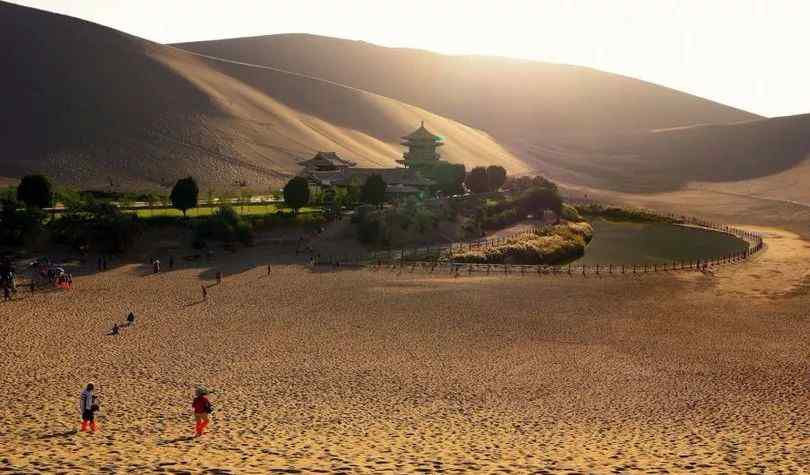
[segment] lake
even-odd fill
[[[576,264],[657,264],[688,260],[701,260],[747,250],[747,242],[723,233],[701,229],[662,223],[645,223],[609,221],[599,217],[591,222],[594,232],[593,239],[586,248],[584,256],[576,261]]]

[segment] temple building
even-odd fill
[[[351,161],[345,160],[337,155],[335,152],[325,152],[319,151],[312,159],[299,162],[299,165],[303,166],[305,172],[324,171],[335,171],[355,166],[357,164]]]
[[[443,139],[427,130],[424,126],[423,120],[420,127],[409,135],[403,136],[401,144],[408,147],[408,151],[404,152],[403,159],[397,161],[407,168],[417,168],[423,165],[431,165],[440,160],[440,155],[437,151],[437,148],[443,145]]]
[[[423,121],[419,128],[409,135],[402,137],[402,144],[410,148],[403,154],[404,159],[397,161],[405,167],[389,168],[356,168],[356,163],[339,157],[335,152],[318,152],[313,158],[299,162],[303,169],[299,175],[307,178],[312,185],[325,189],[361,187],[370,176],[376,174],[382,177],[387,186],[386,195],[392,199],[399,199],[409,196],[427,196],[431,187],[436,183],[420,174],[420,167],[434,164],[441,158],[436,149],[443,144],[443,139],[426,130]]]

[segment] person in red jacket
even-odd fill
[[[209,416],[212,411],[212,407],[210,402],[206,396],[208,392],[204,387],[198,387],[195,392],[195,397],[192,403],[196,423],[195,432],[198,437],[202,435],[209,422]]]

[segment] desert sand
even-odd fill
[[[90,471],[149,473],[352,473],[356,472],[501,473],[797,473],[810,470],[810,324],[806,269],[781,272],[786,264],[810,252],[796,234],[767,230],[766,251],[744,265],[722,267],[711,273],[686,272],[638,277],[461,277],[362,270],[313,270],[291,258],[279,258],[280,249],[260,246],[221,256],[212,266],[191,266],[180,259],[176,269],[152,276],[149,266],[126,263],[101,274],[87,267],[70,292],[20,293],[12,303],[0,304],[0,380],[6,400],[0,407],[0,470],[44,473]],[[88,381],[96,382],[102,407],[98,434],[78,433],[78,393]],[[215,408],[209,433],[195,440],[190,409],[193,388],[200,383],[212,388]],[[138,321],[115,336],[106,335],[113,322],[122,322],[127,312],[134,311]],[[226,272],[222,285],[213,285],[215,269]],[[199,285],[210,285],[208,302],[201,301]],[[266,276],[266,263],[274,263],[271,277]]]

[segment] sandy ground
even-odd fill
[[[808,246],[792,234],[768,235],[768,250],[753,262],[708,274],[684,273],[637,277],[461,277],[360,270],[313,271],[296,262],[277,263],[268,278],[264,267],[278,250],[261,246],[219,259],[216,268],[188,267],[153,276],[144,265],[127,265],[77,278],[74,291],[18,295],[15,301],[0,305],[0,381],[5,401],[0,407],[0,471],[12,472],[253,473],[447,472],[492,473],[741,473],[810,471],[810,298],[801,290],[807,279],[783,267],[791,246]],[[194,440],[190,406],[193,388],[201,382],[216,390],[210,433]],[[101,400],[100,433],[78,433],[77,397],[87,381],[96,382]],[[139,319],[117,336],[105,335],[114,321],[122,322],[131,309]],[[226,273],[224,283],[210,287],[208,302],[201,301],[200,284],[212,285],[215,268]]]

